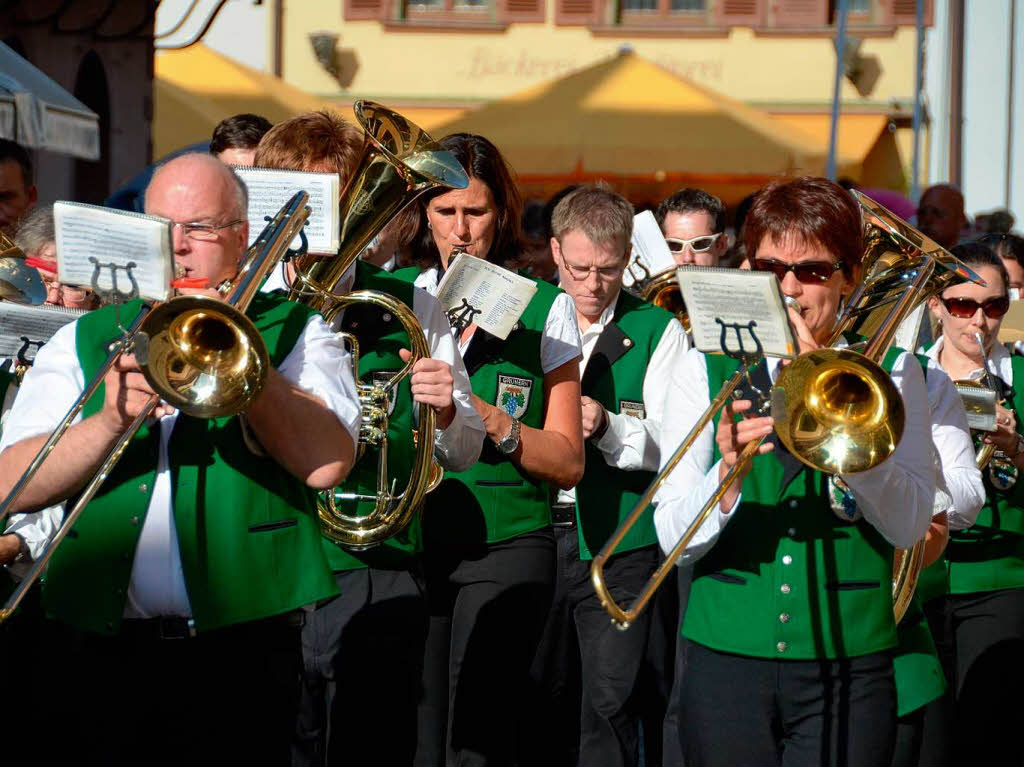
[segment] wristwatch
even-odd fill
[[[497,450],[503,454],[509,455],[515,452],[520,442],[521,422],[515,418],[512,418],[510,428],[508,434],[496,443]]]
[[[1014,460],[1024,452],[1024,436],[1018,433],[1016,436],[1017,438],[1016,442],[1014,446],[1014,452],[1006,456],[1012,460]]]

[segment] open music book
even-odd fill
[[[446,313],[453,328],[460,330],[473,323],[500,339],[506,339],[528,305],[537,288],[533,281],[482,259],[467,255],[459,255],[453,260],[438,286],[437,297]]]
[[[338,174],[232,166],[235,173],[245,182],[248,192],[249,245],[255,240],[266,224],[297,191],[304,191],[308,194],[311,213],[304,230],[307,238],[309,253],[333,254],[338,250],[340,242],[339,179]],[[296,250],[299,244],[297,240],[290,246]]]
[[[20,305],[9,301],[0,301],[0,358],[10,358],[19,359],[19,353],[24,361],[32,361],[40,348],[63,326],[76,320],[85,311],[45,305],[37,306]]]
[[[111,301],[124,302],[137,287],[138,296],[154,300],[165,300],[170,297],[173,266],[170,220],[163,218],[75,202],[59,201],[54,204],[58,276],[59,281],[66,284],[95,289]]]
[[[777,279],[773,273],[709,267],[687,266],[677,268],[677,275],[687,308],[695,347],[704,353],[723,353],[723,339],[728,350],[737,351],[740,340],[746,352],[755,352],[754,336],[759,341],[766,356],[791,357],[796,354],[797,347]]]

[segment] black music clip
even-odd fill
[[[106,303],[120,304],[138,298],[140,293],[138,284],[132,270],[138,266],[134,261],[122,265],[113,262],[105,263],[100,263],[96,257],[90,256],[88,260],[94,265],[94,269],[91,282],[91,289]],[[98,280],[103,269],[109,269],[111,273],[111,288],[107,290],[99,288]],[[126,292],[121,290],[118,285],[118,274],[119,270],[124,270],[131,285],[131,290]]]
[[[716,316],[716,320],[721,326],[720,345],[724,354],[739,361],[746,369],[745,376],[745,384],[736,387],[732,394],[734,400],[750,400],[754,407],[743,415],[746,417],[754,417],[765,414],[770,403],[770,395],[755,384],[751,377],[751,370],[758,361],[763,359],[763,346],[753,329],[758,325],[754,319],[746,323],[726,323]],[[745,348],[743,340],[743,331],[747,332],[753,340],[755,348],[751,351]],[[730,349],[727,342],[729,330],[734,330],[736,337],[737,348]]]
[[[451,327],[459,333],[465,330],[473,321],[474,316],[482,313],[482,310],[477,309],[467,302],[467,298],[461,298],[462,305],[454,307],[446,312]]]
[[[37,354],[46,341],[34,341],[26,336],[20,336],[22,344],[16,355],[17,365],[31,366],[35,354],[31,360],[26,355],[29,349],[35,346]]]
[[[299,248],[295,249],[290,248],[286,250],[281,260],[286,263],[306,255],[308,251],[308,240],[305,231],[305,223],[298,233],[300,240],[300,244]]]

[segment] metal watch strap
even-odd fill
[[[517,418],[512,418],[509,431],[501,440],[496,443],[497,450],[506,455],[513,454],[519,445],[520,438],[521,425]]]

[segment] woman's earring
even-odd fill
[[[432,229],[432,225],[430,221],[428,219],[427,226],[428,230],[430,230]]]

